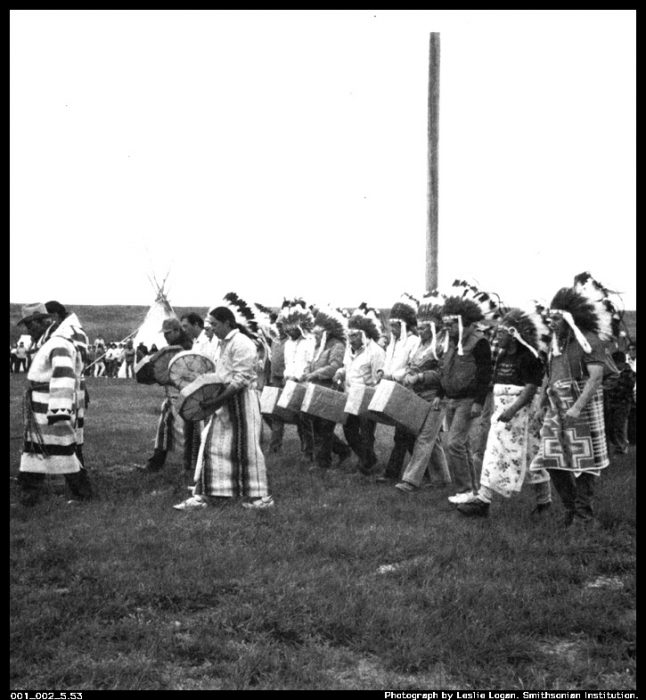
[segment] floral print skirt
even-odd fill
[[[515,492],[519,492],[526,478],[531,483],[549,482],[549,475],[546,470],[529,472],[529,464],[538,450],[539,442],[535,419],[537,399],[520,409],[510,421],[506,423],[498,420],[498,416],[514,403],[523,390],[522,386],[495,383],[493,393],[494,404],[487,444],[483,460],[480,483],[497,493],[508,498]]]

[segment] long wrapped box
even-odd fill
[[[260,409],[262,414],[279,419],[286,423],[295,423],[299,412],[283,408],[278,405],[279,400],[282,392],[282,388],[265,385],[261,393],[260,400]]]
[[[274,387],[267,385],[265,385],[262,390],[260,398],[260,410],[263,415],[272,415],[274,411],[277,402],[280,396],[281,390],[279,387]]]
[[[317,384],[309,383],[306,388],[305,394],[301,406],[300,411],[336,423],[345,423],[347,417],[344,410],[346,402],[346,394]]]
[[[375,393],[375,387],[357,384],[352,386],[348,389],[346,405],[344,409],[345,413],[358,416],[366,414],[368,410],[368,406]]]
[[[368,415],[378,422],[398,425],[414,435],[418,435],[430,409],[430,403],[419,397],[412,391],[394,381],[383,380],[377,385],[375,393],[368,407]]]
[[[288,379],[282,389],[274,410],[273,415],[281,419],[285,422],[296,423],[302,402],[306,389],[305,385]]]

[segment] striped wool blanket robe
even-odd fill
[[[581,392],[585,382],[568,379],[559,381],[548,389],[549,405],[545,415],[541,431],[539,451],[530,466],[531,471],[537,471],[541,469],[560,469],[574,472],[575,476],[583,472],[599,474],[601,469],[609,466],[609,460],[605,435],[603,408],[603,391],[600,387],[595,393],[574,424],[564,427],[563,422],[564,413],[574,404]]]
[[[261,419],[258,394],[254,388],[246,387],[234,396],[213,415],[202,432],[202,438],[195,473],[195,494],[219,497],[235,497],[258,498],[268,495],[268,484],[264,456],[260,447]]]
[[[83,443],[83,434],[85,395],[81,381],[83,365],[81,354],[72,341],[56,330],[40,345],[33,359],[27,376],[28,384],[24,399],[24,440],[19,471],[52,474],[62,474],[78,472],[82,467],[76,455],[76,448]]]

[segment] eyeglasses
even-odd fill
[[[450,325],[453,323],[458,321],[460,317],[459,315],[449,315],[451,316],[446,316],[442,317],[442,324],[446,326]]]

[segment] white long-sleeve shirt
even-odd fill
[[[220,340],[215,336],[210,340],[203,330],[198,337],[194,340],[192,349],[195,351],[208,357],[216,363],[219,355],[220,347]]]
[[[285,343],[284,350],[285,365],[284,376],[285,380],[289,378],[300,381],[308,370],[310,364],[314,356],[315,340],[314,336],[307,336],[295,340],[288,338]]]
[[[393,337],[387,347],[383,371],[385,379],[401,381],[406,373],[406,368],[409,361],[417,350],[421,341],[419,336],[410,334],[403,338],[396,340]]]
[[[256,367],[257,354],[256,347],[253,341],[237,329],[233,329],[220,343],[220,354],[214,375],[216,381],[225,384],[230,384],[236,388],[247,387],[253,385],[257,378]]]
[[[365,346],[355,353],[348,344],[344,359],[345,388],[348,389],[352,386],[357,385],[361,385],[374,386],[378,379],[377,372],[383,368],[385,357],[385,351],[376,343],[372,340],[368,339]]]

